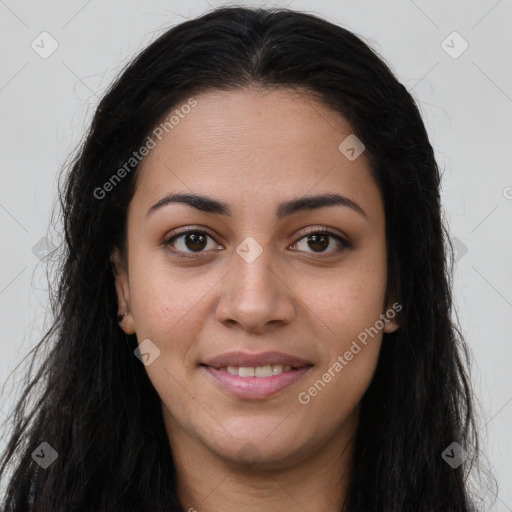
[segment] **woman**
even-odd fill
[[[50,354],[16,406],[16,423],[1,469],[14,465],[2,508],[11,511],[153,511],[278,510],[422,512],[471,510],[467,476],[478,454],[464,341],[451,321],[449,242],[440,216],[440,176],[424,126],[414,100],[379,57],[353,33],[311,15],[287,10],[221,8],[170,29],[141,53],[118,78],[99,105],[87,137],[67,175],[62,201],[66,243],[59,286],[53,305],[56,321],[39,346],[53,342]],[[25,403],[36,384],[44,390],[30,412]]]

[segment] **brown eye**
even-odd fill
[[[201,254],[208,245],[208,239],[213,240],[212,237],[203,231],[195,230],[189,230],[177,234],[171,237],[164,242],[166,246],[171,246],[170,250],[178,256],[189,257],[194,257],[193,253]]]
[[[350,243],[340,236],[329,231],[317,231],[319,230],[308,233],[299,239],[294,245],[300,251],[321,255],[331,255],[336,254],[347,248],[351,247]],[[204,253],[208,246],[208,239],[214,241],[214,239],[204,231],[190,229],[180,233],[176,234],[167,239],[164,243],[177,257],[192,257],[199,256]],[[222,249],[222,246],[217,245],[216,247]]]
[[[191,232],[193,233],[188,233],[184,235],[184,242],[185,246],[193,251],[199,251],[205,248],[206,242],[206,236],[201,233]]]
[[[307,248],[311,249],[315,253],[321,254],[326,253],[330,253],[335,254],[351,246],[348,242],[338,235],[328,231],[315,231],[307,234],[293,245],[306,252],[312,252],[307,250]],[[332,239],[335,241],[331,243]],[[332,249],[328,250],[330,246]],[[302,249],[300,245],[300,244],[302,244]]]
[[[321,234],[314,234],[308,236],[308,245],[315,251],[324,251],[328,247],[329,243],[329,235]]]

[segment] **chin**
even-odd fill
[[[306,451],[304,446],[297,443],[297,439],[295,435],[291,433],[285,438],[266,434],[260,435],[258,434],[252,435],[248,433],[242,437],[223,439],[218,443],[212,444],[210,439],[210,449],[220,457],[232,464],[238,465],[245,468],[253,470],[260,470],[283,469],[298,462],[302,459],[307,457]]]

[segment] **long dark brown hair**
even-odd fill
[[[59,249],[58,284],[50,298],[54,322],[32,354],[33,362],[41,348],[47,352],[12,412],[13,431],[6,448],[0,470],[6,489],[1,509],[10,512],[102,512],[179,511],[174,462],[163,422],[159,398],[135,352],[137,337],[124,335],[117,322],[117,305],[110,255],[114,246],[125,248],[127,208],[136,187],[137,165],[103,197],[97,192],[129,159],[170,110],[203,91],[215,89],[234,90],[250,86],[294,88],[306,90],[325,105],[344,116],[366,148],[372,171],[384,198],[389,276],[402,305],[400,329],[384,337],[376,374],[362,400],[347,512],[467,512],[471,509],[467,483],[468,471],[477,463],[478,447],[467,362],[467,348],[452,315],[451,277],[452,251],[441,214],[440,174],[418,107],[406,88],[399,83],[381,57],[352,32],[310,14],[284,9],[255,9],[233,7],[216,9],[168,30],[143,51],[124,70],[99,103],[87,135],[59,183],[61,213],[64,223],[64,242]],[[453,468],[441,454],[455,441],[470,454],[462,465]],[[31,455],[44,441],[58,453],[56,460],[44,470]]]

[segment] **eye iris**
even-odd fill
[[[204,234],[196,233],[187,233],[185,236],[185,243],[188,249],[193,250],[199,250],[203,249],[206,241],[206,237]],[[191,243],[194,246],[196,247],[191,247]],[[197,244],[199,244],[199,247],[197,247]]]
[[[311,244],[311,242],[318,247],[319,244],[321,246],[319,250],[324,250],[328,245],[328,235],[322,234],[313,234],[308,237],[308,243],[311,248],[315,250],[315,246],[314,248]],[[319,242],[321,238],[322,242]],[[322,247],[322,243],[323,241],[323,245]],[[324,243],[327,242],[327,244]]]

